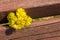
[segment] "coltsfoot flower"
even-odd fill
[[[31,17],[27,15],[26,11],[22,8],[18,8],[16,11],[16,14],[12,12],[11,11],[7,17],[10,28],[11,27],[17,30],[24,28],[30,25],[32,21],[32,18]]]

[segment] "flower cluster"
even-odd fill
[[[31,24],[32,20],[32,18],[26,14],[26,11],[22,8],[18,8],[16,11],[16,13],[12,12],[9,13],[7,17],[10,28],[11,27],[17,30],[27,27]]]

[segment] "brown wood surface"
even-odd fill
[[[36,21],[31,24],[31,26],[24,29],[15,31],[14,29],[9,28],[6,30],[0,31],[0,40],[60,40],[60,18],[56,18],[54,19],[44,20],[40,21]],[[0,23],[2,23],[7,22],[6,17],[8,13],[9,12],[13,10],[15,11],[18,7],[21,7],[26,8],[27,14],[31,16],[33,18],[47,16],[60,14],[60,0],[29,0],[31,1],[27,0],[20,0],[16,1],[18,0],[14,1],[16,0],[10,1],[11,0],[6,1],[8,0],[2,0],[4,1],[0,0]],[[6,12],[5,13],[5,11],[6,11]],[[7,11],[8,11],[8,12],[7,13]]]
[[[0,21],[4,19],[3,18],[8,14],[7,12],[11,11],[15,11],[17,8],[22,7],[26,9],[28,15],[29,15],[33,18],[46,16],[55,15],[60,14],[60,0],[29,0],[31,1],[27,0],[0,0]]]
[[[22,29],[22,30],[13,31],[15,30],[9,29],[10,30],[0,31],[0,40],[60,40],[60,18],[50,19],[49,20],[43,20],[43,21],[36,21],[32,23],[33,25],[31,25],[30,27],[27,27],[28,28]],[[52,20],[54,20],[53,22]],[[40,25],[43,24],[43,25]],[[35,25],[35,26],[32,26]],[[56,20],[56,21],[55,21]],[[40,23],[40,24],[39,23]],[[45,23],[45,24],[44,24]],[[38,24],[38,25],[37,24]]]
[[[3,11],[14,10],[20,7],[26,8],[39,7],[47,5],[58,4],[60,3],[60,0],[0,0],[0,12]]]

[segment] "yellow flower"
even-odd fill
[[[22,8],[18,8],[16,12],[17,17],[25,17],[26,15],[26,13],[24,9]]]
[[[13,12],[11,12],[10,12],[8,17],[7,15],[8,20],[16,20],[17,18]]]
[[[7,18],[9,22],[9,26],[17,30],[24,28],[30,25],[32,21],[32,18],[26,14],[25,10],[23,8],[19,8],[18,10],[17,8],[16,14],[12,12],[8,14],[10,15],[7,16]]]
[[[29,26],[31,24],[32,20],[32,18],[28,16],[26,16],[24,20],[25,20],[26,24],[25,22],[25,26]]]
[[[13,12],[10,12],[8,16],[7,17],[7,18],[9,22],[9,24],[13,25],[17,19],[17,18]]]

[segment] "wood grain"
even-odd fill
[[[42,6],[55,4],[60,3],[60,0],[1,0],[0,3],[0,13],[2,11],[15,10],[20,7],[27,8],[37,7]]]
[[[59,20],[60,20],[60,18],[58,19],[56,18],[57,21],[56,22],[51,21],[55,19],[50,19],[50,21],[49,20],[45,20],[45,22],[44,22],[44,20],[42,21],[43,22],[42,24],[44,25],[41,25],[41,21],[37,21],[37,22],[36,21],[31,24],[34,24],[35,26],[31,25],[30,27],[27,27],[28,28],[22,29],[22,30],[13,31],[15,30],[9,29],[10,30],[0,31],[0,38],[1,40],[60,40],[60,21]],[[36,26],[37,24],[39,24],[39,22],[40,22],[40,25]],[[47,24],[43,24],[44,23],[46,22]],[[46,21],[47,21],[47,22]],[[52,23],[51,23],[52,22]],[[35,24],[34,23],[35,23]],[[3,38],[4,37],[4,38]]]

